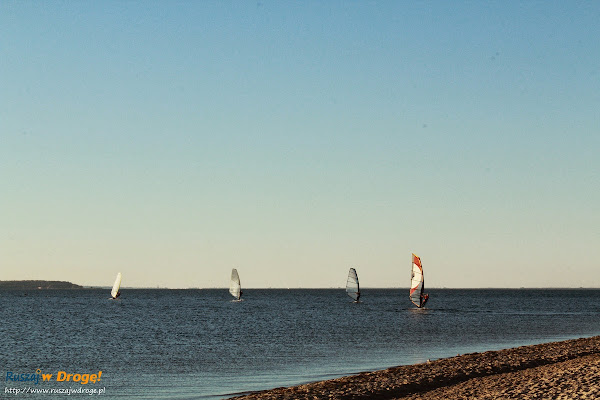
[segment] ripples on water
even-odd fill
[[[342,289],[313,290],[245,289],[243,302],[231,302],[227,290],[208,290],[124,289],[122,297],[116,301],[109,300],[109,290],[90,289],[65,291],[1,291],[3,318],[0,330],[3,372],[33,372],[37,369],[54,374],[58,371],[92,373],[102,370],[102,381],[92,387],[106,387],[106,398],[183,399],[217,398],[242,392],[296,384],[353,373],[466,353],[598,334],[600,330],[600,290],[476,290],[432,289],[427,309],[413,309],[403,290],[364,289],[360,304],[353,304]],[[58,382],[36,385],[40,387],[59,387]],[[7,381],[7,388],[18,384]],[[71,382],[62,386],[79,387]]]

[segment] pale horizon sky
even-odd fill
[[[232,267],[238,269],[244,287],[342,287],[350,267],[356,268],[363,287],[409,287],[411,252],[422,257],[427,287],[600,287],[600,2],[405,2],[401,1],[327,2],[179,2],[139,1],[117,2],[0,2],[0,280],[66,280],[82,285],[111,286],[116,272],[123,272],[123,287],[227,287]]]

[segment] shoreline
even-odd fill
[[[290,387],[284,387],[261,391],[230,398],[241,400],[287,399],[388,399],[392,400],[409,399],[498,399],[544,398],[587,399],[600,398],[600,335],[594,337],[547,343],[479,353],[471,353],[418,364],[394,367],[383,370],[368,372]]]

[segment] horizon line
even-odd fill
[[[563,286],[528,286],[526,287],[433,287],[425,290],[429,290],[511,290],[544,289],[600,289],[600,287],[590,286],[569,287]],[[135,287],[130,287],[124,286],[120,289],[129,289],[136,290],[140,289],[151,290],[228,290],[230,287],[149,287],[145,286]],[[346,288],[341,286],[339,287],[245,287],[244,290],[330,290],[335,289],[343,290]],[[362,290],[409,290],[409,286],[405,287],[366,287],[360,289]],[[102,286],[80,285],[84,289],[106,289],[110,290],[113,286]]]

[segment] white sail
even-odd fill
[[[229,292],[230,292],[232,296],[238,300],[240,300],[242,294],[240,281],[237,269],[233,268],[235,269],[232,269]]]
[[[349,296],[357,302],[359,301],[360,295],[359,283],[356,271],[354,268],[350,268],[347,279],[346,291]]]
[[[428,296],[423,293],[424,287],[424,276],[421,261],[419,257],[412,253],[412,264],[411,281],[410,298],[413,303],[418,307],[423,307],[428,298]]]
[[[111,293],[112,298],[117,298],[120,293],[119,292],[120,287],[121,283],[122,276],[120,272],[119,272],[116,277]]]

